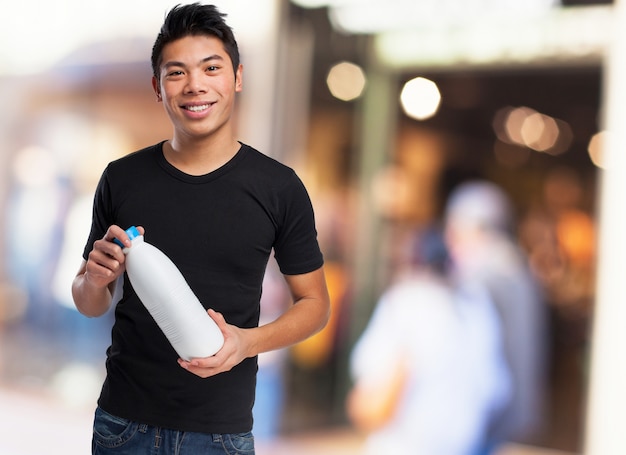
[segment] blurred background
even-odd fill
[[[483,178],[500,186],[514,203],[516,236],[542,289],[549,320],[548,366],[542,430],[533,440],[517,441],[508,450],[583,453],[585,439],[593,316],[597,303],[597,268],[602,176],[605,168],[607,77],[617,18],[615,2],[599,0],[537,0],[520,2],[499,0],[328,1],[314,0],[227,0],[212,2],[226,13],[239,41],[244,71],[237,121],[241,140],[295,168],[308,187],[315,208],[334,312],[326,330],[292,349],[262,356],[257,413],[259,451],[296,453],[357,453],[363,436],[352,428],[345,414],[345,398],[350,385],[347,360],[381,293],[407,261],[408,244],[416,230],[440,221],[450,190],[467,179]],[[151,88],[150,50],[165,13],[178,2],[162,0],[57,0],[22,2],[2,1],[5,20],[0,32],[0,222],[0,425],[17,439],[0,441],[0,452],[10,455],[41,453],[48,435],[68,435],[63,451],[48,447],[44,453],[88,453],[92,413],[102,380],[112,314],[94,320],[83,317],[74,310],[69,289],[88,234],[93,191],[105,164],[116,158],[171,136],[171,127]],[[281,298],[281,282],[268,270],[265,310],[268,318]]]

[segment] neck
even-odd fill
[[[167,161],[175,167],[184,172],[191,175],[204,175],[217,169],[225,164],[232,159],[239,149],[240,145],[233,137],[226,140],[217,140],[214,138],[188,140],[176,136],[171,140],[166,142],[163,147],[163,152]]]

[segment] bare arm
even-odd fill
[[[330,314],[330,301],[326,285],[324,270],[321,268],[316,271],[301,275],[290,275],[285,277],[292,296],[294,304],[284,313],[274,321],[256,329],[250,329],[249,338],[251,351],[249,357],[265,352],[290,346],[304,340],[323,329],[328,321]]]
[[[246,358],[265,352],[290,346],[307,338],[321,330],[326,324],[330,315],[330,301],[326,285],[324,270],[321,268],[315,271],[300,275],[290,275],[285,277],[294,301],[292,306],[274,321],[260,327],[248,329],[243,329],[227,324],[222,315],[209,309],[210,314],[220,327],[225,337],[225,343],[221,350],[214,356],[202,359],[193,359],[189,363],[179,359],[179,364],[184,368],[201,377],[208,377],[231,369]]]
[[[79,270],[72,284],[72,293],[75,305],[82,314],[91,317],[101,316],[109,309],[117,278],[124,272],[125,255],[119,245],[112,242],[115,237],[128,246],[132,245],[124,230],[117,226],[111,226],[103,238],[95,242],[87,261],[83,260]]]

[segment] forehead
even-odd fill
[[[161,58],[161,66],[167,65],[168,63],[175,62],[181,63],[187,65],[197,64],[209,58],[220,59],[229,64],[231,63],[231,59],[226,51],[222,41],[217,37],[210,35],[189,35],[166,44],[163,48]]]

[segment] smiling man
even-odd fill
[[[110,346],[107,351],[107,376],[96,408],[92,446],[93,454],[175,453],[180,454],[253,454],[252,417],[258,354],[298,343],[325,327],[329,314],[329,300],[323,270],[323,257],[318,244],[313,211],[307,191],[293,170],[235,139],[233,115],[237,93],[241,91],[243,70],[236,41],[222,14],[213,6],[197,4],[178,6],[170,11],[153,46],[152,59],[153,73],[152,86],[173,125],[173,137],[110,163],[103,173],[94,200],[92,225],[80,268],[72,287],[76,307],[84,314],[93,318],[109,311],[117,280],[124,272],[124,254],[114,239],[131,246],[124,228],[137,224],[150,242],[165,252],[176,264],[225,337],[224,347],[214,356],[186,361],[180,359],[124,277],[122,297],[115,305],[115,319]],[[294,304],[275,321],[259,326],[260,299],[265,269],[272,251],[291,292]]]

